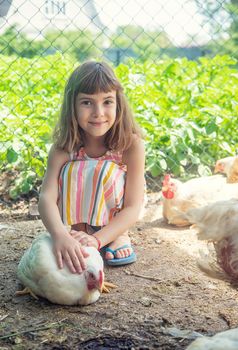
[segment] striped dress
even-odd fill
[[[122,162],[122,154],[118,152],[107,151],[104,156],[96,158],[90,158],[85,152],[83,146],[78,153],[71,157],[72,160],[65,164],[61,170],[59,180],[59,187],[58,206],[62,220],[65,225],[73,225],[79,223],[86,223],[93,226],[103,226],[107,224],[116,213],[122,210],[126,175],[126,167]]]

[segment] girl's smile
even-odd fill
[[[107,93],[101,92],[95,94],[91,94],[79,93],[76,100],[76,109],[77,117],[79,125],[85,132],[86,136],[97,137],[104,136],[107,132],[113,125],[116,119],[116,105],[117,107],[116,98],[116,91],[111,91]]]
[[[99,127],[108,122],[106,121],[104,122],[90,122],[88,123],[96,127]]]

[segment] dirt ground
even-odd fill
[[[16,268],[20,258],[33,239],[44,228],[40,220],[23,220],[7,217],[0,222],[1,249],[0,254],[0,349],[81,349],[159,349],[163,350],[184,349],[192,340],[195,331],[207,335],[238,326],[238,292],[225,282],[212,279],[201,272],[196,265],[199,249],[207,249],[205,242],[198,241],[194,230],[187,228],[180,229],[169,226],[162,220],[159,194],[150,194],[148,207],[144,219],[131,230],[131,238],[139,260],[134,264],[122,267],[105,267],[106,280],[118,285],[117,289],[113,290],[108,294],[103,294],[95,304],[82,307],[78,306],[70,307],[54,305],[43,299],[36,300],[29,296],[16,297],[15,292],[22,288],[16,277]]]

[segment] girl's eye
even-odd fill
[[[88,101],[87,100],[80,102],[84,105],[89,106],[91,105],[91,101]]]
[[[105,100],[105,104],[111,104],[115,101],[112,100]]]

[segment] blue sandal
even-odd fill
[[[126,244],[114,250],[108,247],[105,248],[105,252],[109,252],[113,254],[114,258],[115,259],[105,259],[106,263],[111,266],[120,266],[132,263],[136,261],[137,259],[135,252],[133,250],[132,252],[128,257],[122,258],[116,258],[115,256],[117,251],[118,251],[125,248],[131,248],[133,249],[130,244]]]

